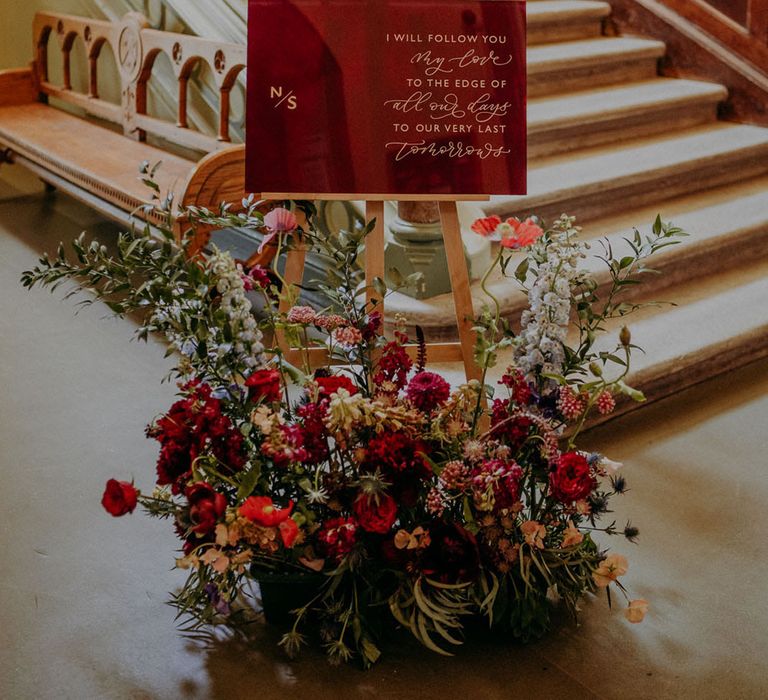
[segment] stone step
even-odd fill
[[[741,183],[650,204],[644,208],[588,223],[582,233],[582,238],[592,242],[592,256],[584,264],[604,283],[608,278],[605,267],[596,257],[601,251],[600,243],[595,239],[604,238],[609,242],[615,255],[622,256],[625,244],[623,238],[632,234],[634,227],[644,234],[650,232],[653,221],[659,215],[666,221],[670,221],[690,234],[678,244],[659,251],[650,264],[663,274],[646,276],[642,285],[632,288],[628,298],[672,296],[671,286],[687,283],[692,278],[708,279],[725,268],[736,267],[745,261],[768,259],[768,176]],[[456,335],[454,311],[450,294],[423,300],[417,300],[398,293],[387,296],[388,317],[401,312],[412,325],[421,325],[428,337],[438,340],[454,339]],[[506,317],[515,322],[527,302],[515,281],[496,275],[489,279],[488,288],[499,301]],[[490,301],[480,287],[479,281],[471,285],[475,312],[479,314]]]
[[[557,94],[604,85],[624,83],[651,79],[657,75],[658,61],[665,53],[666,49],[664,42],[634,37],[599,38],[535,45],[528,49],[528,97]]]
[[[607,349],[614,347],[621,327],[626,324],[631,330],[632,342],[642,348],[644,352],[633,352],[628,383],[644,393],[648,402],[656,401],[711,378],[768,356],[768,260],[764,259],[735,268],[725,268],[718,274],[691,280],[668,290],[666,299],[677,304],[649,307],[624,320],[612,320],[608,325],[608,335],[598,343]],[[624,397],[618,404],[612,418],[643,406]],[[596,418],[593,423],[603,422]]]
[[[626,383],[645,394],[647,401],[640,404],[624,397],[618,399],[616,412],[605,418],[596,417],[590,424],[595,425],[676,393],[684,389],[731,370],[768,357],[768,260],[764,259],[733,270],[725,269],[718,274],[693,280],[669,290],[666,299],[675,304],[655,304],[623,319],[612,320],[607,325],[607,332],[597,343],[597,349],[612,350],[616,345],[621,327],[626,325],[631,329],[632,342],[642,348],[644,352],[634,351],[631,360],[631,371]],[[464,382],[463,368],[456,363],[444,364],[437,363],[429,366],[444,375],[454,386]],[[495,385],[513,357],[509,350],[500,355],[498,363],[488,374],[487,383]]]
[[[586,0],[540,0],[527,3],[527,40],[530,45],[598,36],[602,34],[603,20],[612,12],[609,3]]]
[[[661,78],[622,86],[600,88],[562,95],[534,98],[528,103],[528,158],[536,158],[659,133],[663,133],[711,122],[717,118],[717,104],[726,99],[729,91],[718,84],[690,80]]]
[[[768,173],[768,129],[720,122],[681,133],[637,140],[618,147],[602,147],[540,160],[528,172],[528,195],[516,197],[492,197],[485,211],[503,216],[536,214],[546,220],[552,220],[564,212],[586,222],[693,191],[699,191]]]

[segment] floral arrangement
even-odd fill
[[[328,307],[316,309],[297,303],[296,290],[282,280],[278,267],[246,269],[218,249],[190,260],[167,229],[158,240],[146,228],[121,235],[115,253],[96,242],[74,241],[74,262],[61,249],[22,276],[23,285],[56,287],[66,279],[94,292],[86,301],[104,300],[115,314],[140,316],[139,337],[163,333],[176,362],[179,399],[146,430],[159,447],[154,487],[147,489],[111,478],[101,503],[114,517],[132,513],[139,503],[149,515],[170,520],[181,542],[176,566],[188,574],[171,601],[192,629],[222,624],[237,630],[259,618],[254,582],[259,584],[267,617],[285,626],[281,644],[291,656],[305,643],[322,644],[332,662],[355,660],[366,667],[376,662],[387,634],[397,626],[410,631],[424,646],[443,655],[464,641],[464,630],[478,623],[523,642],[546,633],[556,604],[576,613],[582,595],[617,590],[629,602],[625,614],[631,622],[641,621],[648,603],[630,598],[620,580],[629,566],[623,554],[607,552],[594,533],[637,538],[633,525],[601,524],[612,496],[627,490],[617,463],[576,446],[589,415],[613,412],[618,395],[643,400],[625,381],[634,347],[626,327],[610,352],[594,348],[607,320],[636,309],[621,294],[647,270],[645,259],[683,233],[657,220],[652,235],[628,238],[629,253],[617,260],[606,245],[604,257],[610,280],[601,283],[579,267],[588,250],[572,220],[564,216],[546,229],[536,220],[485,218],[472,229],[501,243],[495,265],[528,295],[529,306],[514,329],[493,303],[477,324],[476,358],[484,379],[455,387],[426,367],[426,348],[418,328],[412,342],[401,322],[390,339],[382,336],[383,316],[352,275],[371,227],[324,237],[311,226],[314,212],[309,202],[297,202],[262,215],[251,198],[241,212],[193,210],[184,213],[193,224],[249,227],[263,232],[280,251],[299,238],[328,259],[328,279],[306,283],[327,295]],[[295,346],[327,348],[327,363],[313,368],[308,350],[292,365],[274,340],[282,335]],[[504,355],[510,362],[498,385],[486,385],[487,373]],[[260,320],[253,315],[253,295],[262,297],[265,310]],[[296,213],[303,212],[310,223],[299,228]]]

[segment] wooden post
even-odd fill
[[[475,344],[474,317],[469,276],[461,233],[456,202],[441,201],[439,205],[448,266],[451,282],[461,353],[467,379],[480,379],[479,371],[474,362],[474,348]]]
[[[384,202],[379,200],[366,201],[366,217],[368,221],[375,219],[376,223],[374,228],[366,238],[365,271],[366,283],[368,287],[366,299],[370,302],[377,301],[377,307],[383,314],[384,306],[384,300],[381,296],[373,287],[373,282],[378,276],[383,282],[385,273],[384,264]]]

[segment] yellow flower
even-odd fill
[[[628,561],[624,556],[617,554],[611,554],[604,559],[593,573],[593,578],[597,586],[601,588],[607,587],[610,583],[616,580],[627,572],[628,568]]]
[[[561,544],[561,548],[565,548],[579,544],[583,541],[583,535],[576,527],[573,521],[569,519],[568,523],[568,527],[564,534],[563,539]]]
[[[649,606],[647,601],[643,599],[637,599],[630,602],[627,609],[624,612],[625,617],[632,623],[638,623],[642,622],[647,612]]]

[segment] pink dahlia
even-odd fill
[[[443,404],[447,400],[450,395],[450,386],[446,380],[436,373],[425,371],[416,374],[409,383],[406,392],[408,398],[413,405],[420,410],[428,412]]]

